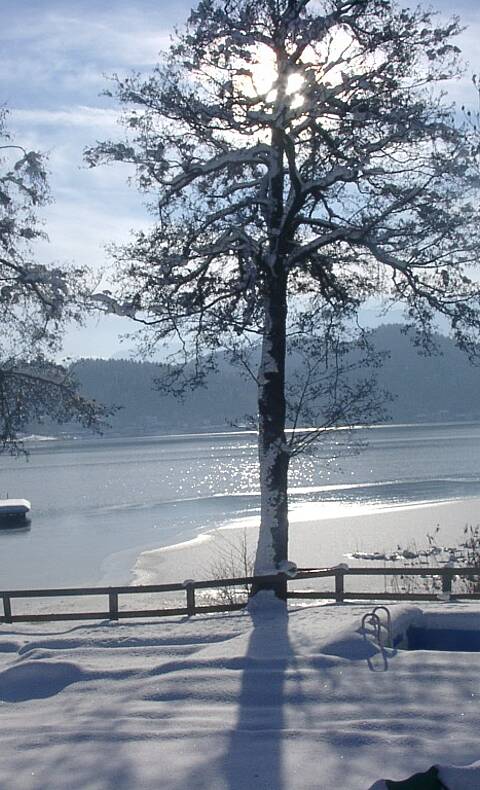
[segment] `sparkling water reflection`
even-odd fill
[[[46,442],[33,446],[29,460],[0,458],[0,496],[25,497],[32,501],[32,524],[29,530],[0,531],[0,587],[79,585],[99,582],[124,583],[136,556],[142,550],[189,540],[203,530],[244,518],[257,518],[259,510],[256,436],[246,433],[212,435]],[[314,456],[296,459],[292,466],[290,498],[294,508],[309,503],[321,513],[322,504],[330,509],[337,503],[361,506],[397,505],[480,496],[480,424],[424,426],[388,426],[357,433],[369,443],[361,453],[338,458],[346,448],[346,435],[340,432]],[[112,554],[120,561],[111,563]]]

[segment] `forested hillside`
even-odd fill
[[[379,382],[395,396],[388,409],[393,420],[414,422],[460,420],[480,418],[480,367],[471,364],[465,354],[456,347],[453,342],[440,334],[435,338],[439,353],[432,356],[420,355],[409,338],[402,333],[400,325],[386,325],[378,328],[374,333],[376,348],[389,350],[389,355],[379,373]]]
[[[224,429],[233,422],[244,422],[247,415],[253,414],[255,409],[255,388],[240,376],[238,372],[229,366],[222,365],[222,374],[211,375],[208,387],[200,387],[181,398],[159,392],[154,383],[162,374],[163,366],[155,363],[126,360],[101,360],[85,359],[75,364],[75,373],[81,384],[83,393],[103,403],[120,407],[109,421],[115,431],[168,431],[205,429],[213,426]]]
[[[158,364],[128,360],[102,360],[86,359],[75,363],[75,373],[80,382],[84,393],[106,404],[121,407],[111,420],[112,430],[119,432],[184,431],[213,428],[224,429],[233,424],[244,424],[247,416],[255,413],[255,388],[253,382],[242,377],[238,370],[222,362],[220,374],[210,376],[208,386],[187,394],[183,400],[158,392],[155,388],[155,379],[160,377],[164,368]],[[386,406],[393,421],[410,422],[461,420],[480,418],[479,392],[480,388],[480,368],[472,366],[450,340],[442,336],[436,337],[441,354],[433,356],[420,355],[398,325],[384,325],[374,331],[373,336],[376,347],[380,350],[388,350],[389,355],[378,374],[379,385],[392,393],[393,401]]]

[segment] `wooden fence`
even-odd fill
[[[286,580],[287,586],[299,580],[310,580],[324,578],[334,578],[334,590],[326,591],[299,589],[287,591],[287,599],[333,600],[338,603],[360,600],[419,601],[434,601],[446,598],[450,600],[480,600],[480,592],[451,591],[454,577],[474,577],[480,581],[480,567],[462,567],[423,568],[415,567],[394,568],[374,567],[336,567],[321,569],[299,569],[293,577],[282,574],[271,576],[230,578],[217,580],[193,581],[171,584],[131,586],[12,590],[0,592],[3,603],[3,614],[0,618],[2,623],[25,622],[45,622],[49,621],[139,618],[171,616],[192,616],[196,614],[239,610],[245,607],[245,603],[224,603],[200,606],[196,601],[196,591],[244,587],[254,584],[268,586]],[[442,577],[442,593],[399,592],[353,591],[344,589],[346,576],[374,576],[390,577],[399,576]],[[52,612],[44,613],[13,613],[12,601],[19,599],[85,597],[90,596],[107,597],[109,607],[99,611]],[[119,609],[119,597],[172,592],[185,593],[185,607],[161,608]]]

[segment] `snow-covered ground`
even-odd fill
[[[398,780],[436,764],[468,765],[480,757],[480,654],[380,649],[372,635],[360,632],[361,617],[372,606],[328,605],[289,609],[270,599],[242,613],[128,623],[0,626],[0,787],[4,790],[218,790],[334,790],[365,790],[382,778]],[[394,633],[404,633],[408,624],[426,617],[435,628],[447,612],[450,625],[480,629],[480,607],[442,602],[422,608],[392,606]],[[439,769],[450,790],[480,788],[480,766],[467,770]]]

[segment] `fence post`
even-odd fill
[[[12,623],[11,601],[10,596],[5,592],[2,597],[3,599],[4,616],[7,623]]]
[[[186,600],[187,608],[187,612],[188,616],[192,616],[196,614],[195,593],[195,584],[192,580],[185,583],[187,602]]]
[[[336,603],[343,603],[344,599],[344,571],[338,568],[335,572],[335,599]]]
[[[442,593],[451,594],[452,590],[452,581],[453,575],[449,570],[449,572],[442,574]]]
[[[109,591],[109,620],[118,620],[118,593],[114,591]]]

